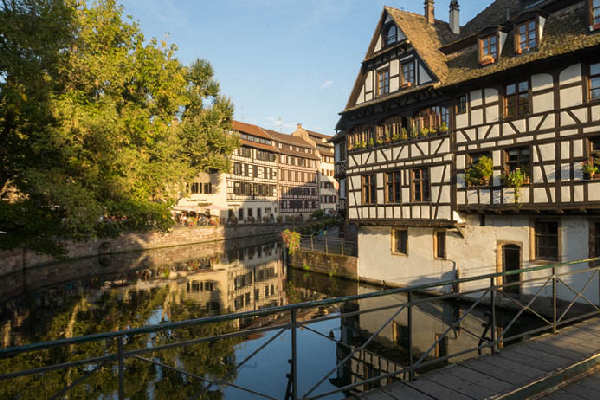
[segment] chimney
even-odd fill
[[[297,123],[297,130],[301,130],[303,129],[302,124],[303,123]]]
[[[457,34],[461,33],[460,32],[460,27],[459,8],[459,4],[458,0],[452,0],[450,4],[449,19],[449,23],[452,33]]]
[[[428,23],[430,24],[434,24],[434,0],[425,0],[425,17]]]

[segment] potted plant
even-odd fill
[[[375,143],[373,138],[370,138],[368,142],[369,147],[374,147]]]
[[[379,138],[378,138],[376,142],[378,146],[379,145],[383,145],[384,143],[383,139]]]
[[[485,186],[489,185],[491,177],[493,173],[493,162],[491,158],[486,156],[482,156],[478,161],[469,168],[467,170],[465,174],[465,179],[468,186]]]
[[[514,170],[510,172],[504,176],[504,183],[505,185],[513,188],[515,193],[514,202],[518,203],[520,196],[519,190],[524,184],[529,183],[529,178],[526,173],[522,172],[519,167]]]
[[[495,63],[496,60],[495,59],[492,55],[486,55],[481,58],[480,63],[482,66],[489,65]]]
[[[401,86],[403,88],[410,88],[412,86],[412,82],[408,81],[407,82],[403,82]]]
[[[425,137],[429,135],[430,134],[430,130],[427,128],[421,128],[419,132],[420,134],[420,136]]]
[[[594,179],[595,173],[596,175],[599,171],[598,167],[596,167],[594,163],[589,161],[582,163],[582,169],[584,176],[588,179]]]
[[[395,142],[397,142],[401,140],[401,136],[397,133],[395,133],[392,137],[392,141]]]
[[[401,139],[405,140],[408,139],[408,132],[406,128],[402,128],[401,130],[401,134],[400,135]]]
[[[447,133],[449,129],[446,123],[444,123],[446,122],[442,123],[439,129],[439,132],[443,134]]]

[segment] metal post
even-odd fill
[[[313,252],[314,250],[314,242],[312,234],[310,237],[311,249]]]
[[[325,236],[325,253],[328,254],[328,245],[327,236]]]
[[[125,400],[124,387],[124,368],[123,345],[123,336],[118,336],[117,340],[118,362],[118,371],[119,377],[118,375],[119,391],[119,400]]]
[[[291,333],[291,368],[292,390],[292,400],[298,400],[298,384],[297,361],[297,310],[292,308],[291,313],[291,323],[290,327]]]
[[[496,292],[496,288],[494,280],[494,277],[490,277],[490,310],[491,324],[490,328],[491,346],[491,350],[492,354],[496,354],[498,349],[496,335]]]
[[[413,354],[413,327],[412,304],[412,293],[410,290],[407,294],[407,303],[408,301],[407,311],[408,338],[409,365],[409,381],[414,380],[414,370],[413,363],[414,365]]]
[[[552,288],[553,296],[552,294],[553,302],[553,333],[556,334],[557,332],[557,290],[556,273],[556,269],[554,266],[552,269]]]
[[[342,240],[341,243],[341,254],[343,257],[344,253],[344,240]]]

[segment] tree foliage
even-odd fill
[[[203,170],[228,168],[228,156],[237,145],[237,139],[227,134],[233,114],[232,102],[222,96],[212,68],[208,62],[199,59],[187,68],[175,57],[176,47],[155,39],[146,40],[138,25],[123,15],[123,9],[113,0],[99,0],[93,3],[77,0],[0,0],[0,200],[0,231],[5,231],[0,241],[0,248],[24,246],[47,252],[57,252],[56,238],[84,238],[127,230],[166,229],[172,224],[168,209],[185,190],[185,182]],[[108,227],[105,216],[120,223]]]

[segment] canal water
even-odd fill
[[[4,348],[32,343],[228,313],[248,311],[330,297],[373,292],[379,288],[310,272],[286,269],[281,244],[273,238],[255,238],[247,241],[224,242],[92,258],[37,268],[5,278],[0,284],[0,345]],[[275,330],[168,349],[143,355],[147,359],[128,358],[125,371],[125,396],[134,399],[256,399],[257,395],[234,387],[239,386],[277,398],[284,398],[290,370],[290,333]],[[362,343],[394,314],[395,308],[313,323],[306,329],[298,329],[298,359],[299,393],[303,394],[335,367],[338,362],[349,354],[349,349]],[[109,363],[97,369],[85,366],[0,382],[0,399],[50,399],[65,387],[79,383],[60,398],[79,399],[100,399],[117,398],[118,382],[116,366]],[[313,394],[324,393],[407,365],[408,316],[404,312],[397,315],[368,347],[356,353],[322,382]],[[272,326],[289,322],[289,313],[275,313],[266,317],[242,319],[128,337],[124,349],[131,350],[248,329]],[[470,304],[440,301],[419,305],[413,313],[413,354],[423,354],[447,329],[458,321]],[[85,359],[115,352],[115,341],[103,341],[56,348],[0,359],[0,374],[62,362]],[[489,328],[486,309],[474,309],[433,348],[428,359],[433,359],[478,346],[479,336]],[[343,306],[344,311],[361,310],[390,306],[406,301],[402,294],[364,300]],[[300,312],[301,321],[339,314],[341,305]],[[151,360],[186,371],[195,377],[147,361]],[[355,387],[356,392],[367,390],[385,381]],[[326,398],[339,400],[349,394],[337,393]],[[475,352],[465,352],[460,359],[476,356]]]

